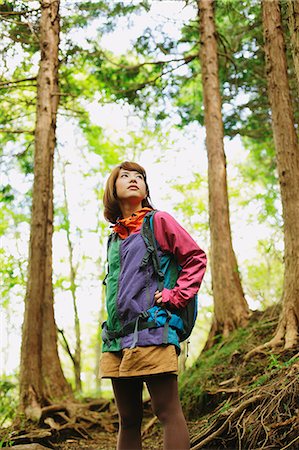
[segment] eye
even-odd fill
[[[143,180],[143,176],[140,174],[141,175],[137,175],[136,177],[142,180]]]

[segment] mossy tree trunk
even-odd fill
[[[299,323],[299,150],[288,80],[287,63],[279,0],[263,1],[263,22],[268,90],[272,114],[272,122],[281,194],[284,226],[284,258],[285,264],[282,314],[275,337],[267,344],[273,346],[283,344],[285,349],[292,348],[298,345]]]
[[[28,418],[38,419],[40,414],[40,408],[54,399],[71,396],[71,390],[62,372],[57,349],[57,333],[54,315],[52,279],[52,245],[53,223],[53,168],[54,152],[56,141],[56,118],[59,99],[58,82],[59,13],[59,0],[49,2],[42,0],[41,5],[40,34],[40,63],[37,82],[37,101],[35,139],[34,176],[29,254],[28,276],[22,337],[20,376],[20,406]]]
[[[202,70],[202,78],[204,98],[204,112],[206,132],[206,144],[208,156],[209,209],[211,245],[210,263],[211,261],[213,295],[214,301],[214,319],[205,349],[212,346],[216,335],[226,336],[237,327],[247,325],[249,314],[249,309],[243,293],[236,258],[232,244],[229,216],[229,207],[226,171],[226,160],[224,151],[220,88],[218,73],[218,63],[216,33],[214,18],[214,0],[198,0],[200,28],[200,58]]]

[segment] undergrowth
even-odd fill
[[[8,378],[4,379],[0,379],[0,429],[10,425],[15,415],[18,404],[18,395],[17,387],[16,383],[12,381]]]
[[[194,422],[192,449],[206,448],[211,449],[250,449],[263,448],[280,449],[285,448],[292,449],[299,448],[299,417],[298,413],[299,381],[298,375],[299,357],[298,350],[276,353],[270,350],[256,355],[247,361],[243,358],[251,349],[267,341],[273,336],[278,320],[279,311],[272,308],[263,313],[254,313],[247,329],[239,329],[207,351],[201,354],[193,366],[182,375],[180,382],[180,397],[186,417]]]
[[[267,381],[271,375],[271,370],[285,362],[279,357],[270,354],[265,357],[260,355],[245,363],[243,359],[244,355],[255,346],[267,341],[274,332],[278,318],[272,308],[267,313],[255,312],[248,327],[243,329],[237,329],[225,339],[223,339],[207,351],[202,353],[191,367],[182,374],[180,381],[180,396],[185,415],[189,419],[201,416],[209,412],[222,401],[227,398],[227,390],[231,390],[230,397],[234,388],[237,393],[239,387],[241,391]]]

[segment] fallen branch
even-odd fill
[[[157,417],[156,416],[152,418],[147,422],[142,431],[142,437],[146,435],[153,426],[157,421]]]
[[[211,390],[207,391],[206,390],[207,394],[214,395],[218,393],[226,393],[233,394],[235,393],[244,394],[244,390],[243,390],[240,388],[220,388],[216,390]]]

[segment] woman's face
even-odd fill
[[[136,171],[129,171],[124,169],[120,169],[115,185],[117,198],[120,202],[127,201],[142,202],[143,199],[146,198],[147,192],[145,181],[143,175]]]

